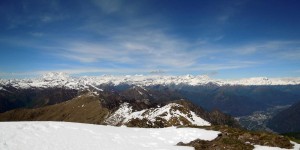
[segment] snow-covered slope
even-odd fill
[[[140,121],[144,120],[143,121],[152,126],[159,120],[159,122],[163,122],[165,126],[182,125],[188,125],[207,126],[211,125],[211,124],[195,114],[195,113],[187,109],[183,106],[175,103],[171,103],[162,107],[156,108],[145,109],[140,111],[134,111],[131,105],[127,103],[122,103],[124,104],[120,105],[119,109],[112,114],[106,121],[106,123],[113,125],[118,125],[127,124],[134,119],[138,119]]]
[[[261,77],[242,79],[234,80],[230,80],[212,79],[205,75],[197,76],[188,75],[182,76],[143,76],[139,75],[133,76],[110,76],[106,75],[93,77],[71,77],[64,73],[49,73],[44,75],[40,78],[32,79],[9,79],[11,80],[0,79],[0,87],[7,86],[12,86],[18,88],[28,88],[35,87],[39,88],[56,87],[64,87],[74,89],[84,89],[93,88],[96,90],[102,90],[95,88],[99,85],[104,84],[111,84],[116,85],[125,84],[142,86],[161,85],[170,85],[172,84],[177,85],[182,84],[194,86],[199,85],[205,85],[210,83],[221,86],[226,85],[295,85],[300,84],[300,78],[274,78],[270,79],[265,77]]]
[[[176,144],[180,142],[187,143],[196,139],[206,140],[210,141],[216,138],[220,132],[195,128],[176,128],[176,127],[149,129],[151,128],[137,128],[119,127],[96,125],[75,123],[59,122],[0,122],[0,149],[3,150],[87,150],[134,150],[132,149],[141,150],[193,150],[193,147],[181,146],[176,146]],[[288,150],[283,148],[254,145],[256,150]],[[299,150],[300,144],[292,142],[294,146],[293,150]]]
[[[201,129],[189,128],[176,128],[174,127],[155,129],[133,128],[105,126],[97,125],[60,122],[0,122],[0,149],[3,150],[75,150],[120,150],[134,150],[132,149],[141,150],[192,150],[193,147],[175,146],[178,142],[182,142],[186,143],[194,140],[198,138],[204,140],[214,140],[220,132]]]

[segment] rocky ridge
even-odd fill
[[[182,105],[174,103],[170,103],[164,106],[155,108],[146,109],[139,111],[134,111],[130,105],[129,103],[124,103],[122,104],[121,104],[118,110],[113,113],[110,117],[106,119],[105,123],[111,124],[114,125],[120,125],[124,124],[130,126],[154,127],[170,126],[189,125],[203,126],[207,126],[212,125],[197,115],[192,111]]]
[[[0,121],[66,121],[87,123],[115,125],[119,126],[122,125],[144,127],[152,127],[185,126],[192,125],[201,126],[205,126],[213,124],[216,125],[224,125],[229,123],[227,122],[234,122],[231,126],[238,126],[238,123],[234,121],[234,119],[224,114],[220,113],[221,115],[217,117],[205,111],[201,108],[196,106],[192,109],[188,106],[189,102],[185,100],[176,101],[172,101],[165,103],[158,103],[146,102],[138,100],[127,99],[115,93],[105,93],[107,94],[99,93],[87,92],[80,95],[73,99],[53,105],[32,109],[17,109],[5,112],[0,114]],[[107,102],[111,102],[111,98],[114,98],[113,102],[108,104]],[[215,121],[219,118],[219,122]]]

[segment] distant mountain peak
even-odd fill
[[[53,80],[66,80],[70,77],[69,74],[62,72],[48,72],[46,73],[45,73],[42,75],[42,79],[46,81]]]
[[[239,79],[231,80],[217,79],[213,79],[206,75],[201,75],[195,76],[191,75],[175,76],[162,75],[134,76],[115,76],[111,75],[93,76],[74,77],[70,76],[66,73],[60,72],[51,72],[44,74],[41,78],[29,79],[16,79],[10,80],[0,79],[0,88],[8,85],[17,88],[37,88],[60,87],[65,87],[71,89],[87,89],[90,87],[96,87],[103,84],[107,84],[116,86],[124,84],[142,87],[160,85],[186,85],[190,86],[209,85],[224,86],[231,85],[229,86],[240,85],[246,86],[251,85],[300,85],[300,78],[278,78],[256,77]]]

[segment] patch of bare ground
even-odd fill
[[[195,148],[195,150],[242,150],[240,149],[246,150],[250,150],[254,149],[254,145],[259,145],[275,147],[286,148],[288,149],[293,148],[293,144],[291,144],[289,139],[287,137],[267,132],[260,132],[250,131],[242,129],[237,128],[233,128],[226,126],[211,126],[207,127],[196,127],[198,128],[202,128],[206,129],[219,131],[221,132],[216,139],[215,139],[211,141],[206,141],[197,139],[188,143],[183,143],[181,142],[176,145],[185,146],[191,146]]]

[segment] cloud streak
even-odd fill
[[[79,67],[73,66],[72,68],[64,69],[60,69],[42,70],[26,72],[0,72],[0,78],[25,78],[38,77],[49,72],[63,72],[72,75],[78,75],[99,74],[112,74],[117,75],[138,74],[148,75],[159,74],[183,74],[181,73],[188,74],[185,72],[190,72],[199,71],[204,72],[201,74],[205,74],[208,72],[217,72],[220,70],[226,70],[242,68],[251,66],[249,62],[235,62],[237,63],[225,64],[205,64],[199,65],[196,67],[189,67],[181,68],[180,70],[176,70],[179,68],[168,68],[164,70],[153,70],[146,68],[138,68],[140,69],[132,68],[128,68],[124,67],[120,68],[103,68],[97,67],[99,68],[93,67]]]
[[[137,35],[125,34],[121,36],[116,34],[114,35],[110,35],[110,39],[113,39],[109,42],[79,42],[77,41],[62,45],[62,52],[58,54],[59,56],[78,61],[85,63],[102,62],[112,62],[128,64],[132,64],[139,65],[145,67],[187,67],[191,66],[196,65],[198,60],[206,56],[212,52],[204,51],[199,50],[201,49],[191,48],[192,47],[196,47],[196,43],[190,43],[179,39],[173,38],[160,32],[154,31],[147,31],[149,32],[144,32]]]
[[[245,45],[237,48],[234,48],[234,52],[240,55],[255,55],[260,54],[268,56],[272,56],[274,58],[286,59],[289,60],[296,59],[300,58],[300,41],[294,40],[286,40],[284,41],[267,41],[262,43]]]

